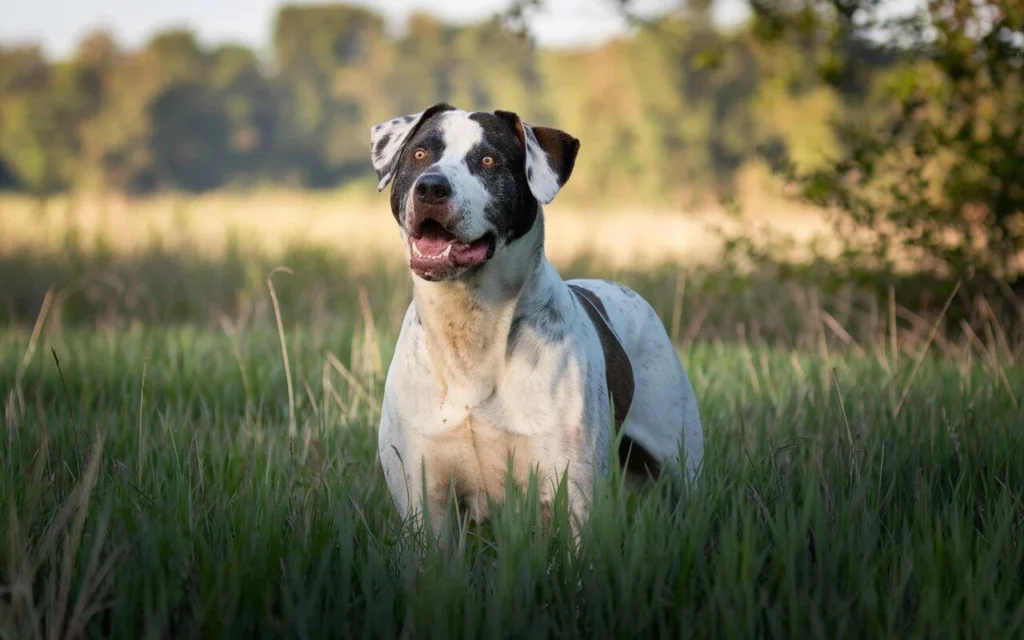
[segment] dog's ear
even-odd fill
[[[529,186],[534,196],[543,204],[549,204],[568,180],[572,173],[580,146],[580,140],[560,130],[547,127],[531,126],[523,122],[515,113],[499,110],[494,113],[506,122],[516,133],[525,151],[525,169]]]
[[[453,106],[447,103],[438,103],[419,113],[407,115],[377,124],[371,128],[370,146],[372,163],[378,178],[377,192],[382,191],[392,179],[397,169],[397,165],[408,143],[423,124],[438,113],[454,110]]]

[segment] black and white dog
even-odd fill
[[[432,531],[441,533],[452,481],[458,498],[477,522],[488,516],[488,498],[501,502],[511,454],[516,482],[538,472],[542,502],[549,506],[557,486],[566,473],[575,531],[585,521],[595,479],[608,470],[610,445],[621,435],[620,458],[630,471],[694,475],[703,457],[703,434],[694,391],[658,316],[644,299],[623,285],[592,279],[564,281],[545,256],[542,204],[550,203],[572,174],[580,142],[557,129],[526,125],[514,112],[465,112],[443,103],[372,127],[371,153],[381,192],[392,180],[391,203],[413,276],[413,300],[407,312],[385,384],[378,453],[391,495],[403,516],[419,517],[426,505]]]

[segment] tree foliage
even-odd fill
[[[780,174],[796,185],[804,199],[831,212],[850,267],[871,273],[891,273],[898,259],[911,258],[919,270],[952,279],[1014,280],[1024,265],[1024,5],[1018,0],[925,0],[912,12],[897,13],[898,4],[887,0],[749,0],[754,17],[745,28],[756,54],[741,68],[757,70],[756,90],[736,98],[755,108],[737,112],[754,120],[731,119],[716,111],[706,132],[718,127],[740,139],[757,139],[761,153]],[[685,37],[660,31],[668,45],[687,49],[686,64],[719,59],[723,47],[700,31]],[[811,154],[797,152],[802,131],[810,127],[815,116],[826,117],[834,144],[819,144]],[[734,162],[726,134],[714,137],[711,167],[728,169]],[[713,0],[692,0],[685,4],[691,16],[704,16]],[[512,13],[543,4],[543,0],[520,0]],[[610,0],[631,17],[632,0]],[[676,112],[676,118],[700,119],[699,111]],[[674,74],[663,73],[663,80],[671,84]],[[777,136],[764,136],[767,129],[775,129]]]
[[[897,17],[885,14],[884,0],[751,0],[753,19],[730,32],[715,28],[709,17],[712,0],[693,0],[662,19],[639,21],[636,34],[590,48],[544,50],[494,20],[465,25],[447,24],[423,14],[413,16],[402,35],[391,35],[379,13],[341,4],[283,7],[277,14],[268,58],[237,45],[204,46],[187,30],[160,32],[139,50],[124,50],[106,33],[89,34],[71,59],[50,61],[34,47],[0,49],[0,184],[41,194],[85,186],[140,193],[163,189],[199,191],[231,185],[268,184],[327,187],[369,177],[366,134],[373,123],[444,100],[472,109],[505,108],[572,132],[586,144],[574,179],[579,195],[653,202],[732,192],[744,170],[767,162],[799,186],[803,198],[832,210],[849,252],[885,268],[910,250],[926,267],[950,274],[1006,274],[1014,269],[1024,231],[1024,10],[1018,0],[928,0],[918,15]],[[515,12],[544,0],[528,0],[512,7]],[[627,8],[630,0],[606,0]]]
[[[842,143],[838,159],[801,172],[783,156],[778,163],[809,201],[832,210],[849,255],[864,259],[875,269],[891,269],[898,255],[910,253],[921,268],[955,278],[1012,277],[1019,271],[1024,243],[1024,6],[1016,0],[930,0],[914,15],[894,16],[878,12],[886,5],[878,0],[808,0],[786,3],[758,0],[755,4],[758,31],[766,42],[781,42],[788,37],[819,40],[829,56],[817,62],[821,77],[834,85],[864,73],[863,59],[850,53],[871,49],[882,52],[891,59],[862,102],[864,109],[833,125]]]
[[[566,128],[585,141],[587,152],[581,155],[576,192],[595,199],[673,200],[730,189],[741,171],[759,160],[758,145],[783,145],[801,159],[820,159],[835,149],[824,120],[839,113],[841,105],[830,88],[809,90],[775,84],[769,73],[779,54],[768,55],[749,29],[720,33],[701,12],[668,16],[634,35],[591,48],[546,50],[519,36],[498,19],[472,24],[451,25],[424,14],[414,15],[401,35],[390,34],[381,15],[361,7],[332,4],[282,7],[276,16],[268,57],[236,45],[204,46],[187,29],[159,32],[138,50],[125,50],[103,31],[88,35],[70,60],[48,61],[36,48],[0,48],[0,183],[42,193],[87,186],[138,194],[165,189],[199,191],[232,185],[263,184],[328,187],[371,176],[365,141],[371,124],[445,100],[470,109],[512,109],[528,120]],[[813,122],[795,122],[788,114],[814,112]],[[777,118],[758,117],[767,108],[781,115]]]

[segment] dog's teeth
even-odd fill
[[[440,257],[447,257],[450,253],[452,246],[452,244],[448,244],[446,248],[440,255]]]
[[[418,246],[415,242],[412,243],[412,248],[414,252],[417,256],[421,256],[423,255]]]

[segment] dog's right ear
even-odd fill
[[[438,113],[456,109],[448,103],[438,103],[419,113],[402,116],[376,125],[372,127],[370,145],[372,163],[378,178],[377,192],[382,191],[392,179],[396,171],[398,162],[408,143],[422,124]]]
[[[580,141],[571,135],[554,128],[529,125],[522,121],[515,112],[496,110],[494,113],[508,124],[517,135],[521,146],[525,152],[525,169],[529,186],[534,196],[543,204],[550,203],[568,180],[573,171],[580,146]]]

